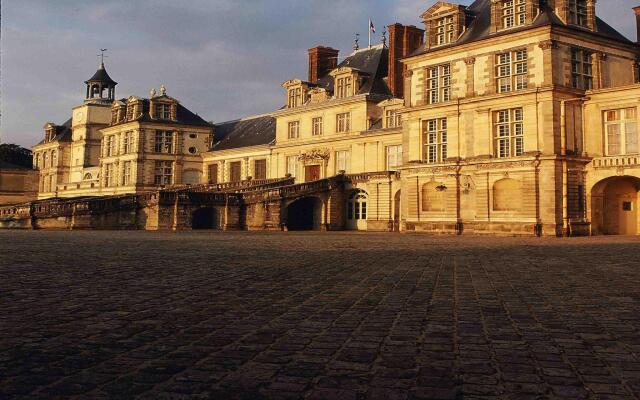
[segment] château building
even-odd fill
[[[440,1],[421,14],[425,29],[393,23],[379,45],[359,49],[357,42],[352,53],[342,57],[338,50],[323,45],[310,49],[307,77],[292,77],[283,84],[282,106],[270,113],[222,123],[208,123],[161,90],[144,99],[133,96],[116,100],[116,85],[102,65],[87,83],[86,99],[63,125],[45,124],[45,139],[34,147],[34,164],[40,172],[39,200],[172,192],[173,211],[155,211],[154,226],[135,226],[150,229],[189,229],[200,226],[227,229],[310,229],[542,235],[639,234],[640,150],[638,146],[640,94],[640,44],[624,37],[595,14],[595,0],[477,0],[469,6]],[[634,9],[640,37],[640,6]]]

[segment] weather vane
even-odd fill
[[[101,57],[101,64],[103,67],[104,63],[104,58],[108,58],[109,57],[104,54],[108,49],[104,49],[100,48],[101,54],[97,56]]]

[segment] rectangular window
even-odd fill
[[[454,24],[454,19],[451,15],[451,17],[445,17],[437,20],[436,25],[436,45],[442,45],[452,43],[454,40],[454,31],[455,33]]]
[[[336,173],[340,172],[341,171],[347,171],[347,151],[338,151],[334,154],[336,154]]]
[[[350,113],[340,113],[342,114],[337,114],[336,119],[336,132],[338,133],[342,133],[349,132],[350,130]]]
[[[348,97],[352,95],[352,77],[345,77],[336,79],[336,98],[343,98]]]
[[[609,156],[628,154],[636,154],[639,152],[638,139],[638,127],[637,112],[636,108],[627,108],[623,109],[605,111],[605,124],[606,154]]]
[[[290,108],[297,107],[303,105],[302,96],[302,88],[294,88],[289,90],[288,97],[288,107]]]
[[[402,145],[395,145],[393,146],[388,146],[386,149],[387,166],[387,170],[394,170],[398,167],[402,165],[402,160],[403,150]]]
[[[506,29],[524,25],[526,21],[526,0],[504,0],[502,4],[502,16],[503,28]]]
[[[299,121],[288,122],[288,138],[291,139],[295,139],[299,138],[299,131],[300,125]]]
[[[315,136],[321,136],[323,133],[323,118],[321,117],[317,117],[312,119],[312,135]]]
[[[585,90],[589,90],[593,88],[593,77],[592,54],[591,52],[583,49],[574,48],[571,50],[572,62],[572,87],[575,88]]]
[[[155,153],[162,153],[173,154],[173,132],[169,131],[157,130],[155,138]]]
[[[125,132],[123,136],[123,154],[128,154],[132,152],[133,146],[133,132]]]
[[[587,25],[587,7],[586,0],[568,0],[568,19],[570,24],[586,27]]]
[[[449,64],[439,66],[433,67],[427,69],[427,100],[429,104],[450,101],[451,70]]]
[[[267,167],[265,159],[261,159],[259,160],[255,160],[254,163],[254,174],[253,178],[259,180],[263,180],[267,178],[267,174],[266,167]]]
[[[516,109],[502,110],[495,112],[494,119],[495,156],[500,158],[520,156],[524,153],[523,108],[517,108]]]
[[[123,163],[123,178],[122,182],[123,186],[127,186],[131,184],[132,163],[131,161],[127,161]]]
[[[439,119],[435,119],[423,121],[423,131],[424,155],[424,160],[428,163],[440,163],[445,161],[447,157],[447,142],[448,138],[447,131],[447,118],[441,118]]]
[[[240,182],[242,179],[242,162],[240,161],[236,161],[234,162],[230,162],[229,165],[229,181],[232,182]]]
[[[116,139],[115,135],[110,135],[105,137],[105,156],[108,157],[117,155],[116,140]]]
[[[402,125],[402,116],[399,110],[387,110],[385,115],[386,119],[386,127],[388,128],[401,127]]]
[[[169,104],[156,104],[155,107],[155,115],[156,119],[170,120],[171,118],[171,105]]]
[[[500,93],[509,92],[515,90],[521,90],[527,88],[528,80],[527,51],[523,49],[519,50],[507,52],[496,55],[496,75],[497,91]]]
[[[287,172],[290,176],[295,178],[296,176],[298,157],[296,156],[288,156],[286,160],[286,164]]]
[[[104,179],[105,185],[105,187],[113,187],[117,186],[117,174],[116,165],[114,164],[106,164],[104,169],[105,173]]]
[[[217,184],[218,182],[218,164],[212,164],[208,166],[208,183],[211,184]]]
[[[128,104],[126,107],[126,119],[129,120],[133,120],[134,118],[134,108],[135,108],[133,104]]]
[[[155,174],[154,181],[155,185],[171,185],[173,182],[173,163],[170,161],[155,161]]]

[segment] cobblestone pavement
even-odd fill
[[[324,234],[89,232],[0,232],[0,398],[129,399],[352,399],[373,400],[434,399],[640,399],[640,238],[537,239],[331,233]]]

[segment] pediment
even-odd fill
[[[383,108],[387,107],[402,106],[404,105],[404,100],[402,99],[395,98],[391,99],[388,99],[383,101],[379,103],[378,104],[379,107]]]
[[[363,72],[355,68],[349,67],[342,66],[344,67],[340,67],[333,70],[329,73],[330,76],[335,77],[339,75],[343,75],[356,73],[360,74]]]
[[[286,89],[297,86],[301,86],[304,82],[302,80],[298,79],[290,79],[292,80],[285,81],[282,85],[282,87],[286,88]]]
[[[451,14],[462,12],[467,8],[458,4],[442,1],[438,1],[426,11],[420,17],[425,20],[429,20],[435,18],[437,18]]]

